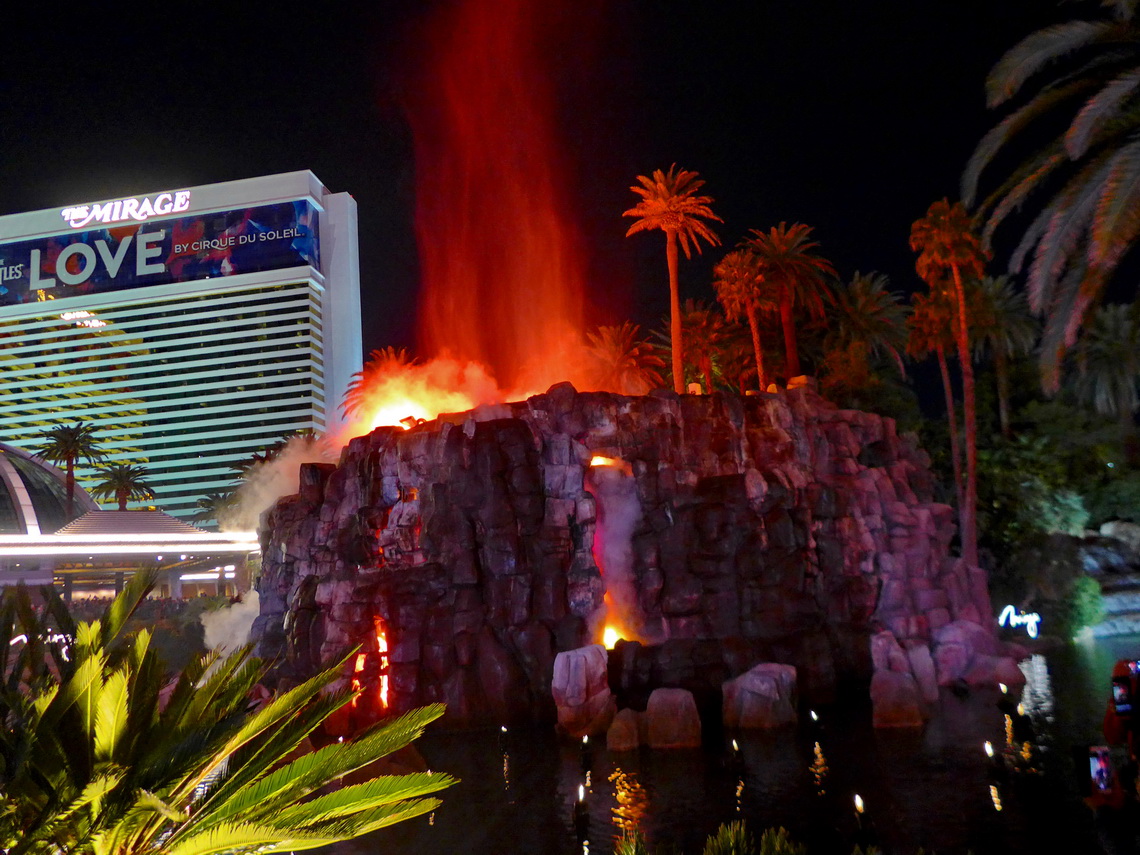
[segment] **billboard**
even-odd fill
[[[302,200],[170,219],[124,219],[123,224],[15,242],[0,245],[0,307],[44,299],[40,292],[58,298],[307,265],[320,270],[318,212],[310,202]]]

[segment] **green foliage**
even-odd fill
[[[806,855],[806,846],[797,843],[791,839],[786,829],[780,827],[773,829],[766,829],[761,837],[757,855]]]
[[[917,431],[930,421],[923,418],[914,390],[890,363],[891,357],[884,355],[875,356],[865,342],[854,341],[843,348],[829,351],[824,355],[820,372],[820,390],[822,395],[842,408],[872,412],[895,419],[900,433]]]
[[[709,837],[703,850],[703,855],[756,855],[757,851],[753,837],[748,831],[743,821],[738,821],[721,825],[714,834]],[[768,836],[770,832],[766,831],[762,839],[762,843]],[[774,853],[786,850],[770,850]],[[763,852],[770,851],[763,848]]]
[[[979,519],[983,543],[1000,556],[1007,556],[1019,548],[1052,533],[1079,535],[1088,521],[1088,514],[1081,497],[1069,483],[1064,465],[1047,439],[1022,435],[1011,441],[998,441],[994,447],[979,450]]]
[[[614,850],[614,855],[649,855],[649,851],[646,845],[644,837],[639,829],[626,829],[617,843]]]
[[[440,705],[414,711],[349,740],[296,756],[296,750],[328,717],[353,700],[352,693],[328,691],[343,671],[343,661],[259,707],[250,705],[251,692],[266,670],[245,648],[225,658],[209,655],[197,658],[167,686],[147,630],[127,636],[126,623],[154,583],[154,574],[137,574],[97,621],[76,624],[50,588],[43,592],[51,620],[37,615],[24,588],[14,590],[0,610],[0,821],[0,847],[12,855],[135,854],[201,855],[306,850],[348,839],[434,809],[439,801],[425,797],[454,783],[450,776],[432,773],[379,777],[356,785],[335,787],[339,779],[410,743],[443,711]],[[68,648],[45,641],[51,623],[71,639]],[[8,640],[25,632],[29,642],[12,647]]]
[[[1090,487],[1086,498],[1091,522],[1098,527],[1101,523],[1115,519],[1133,522],[1140,522],[1140,471],[1129,469],[1113,464],[1112,474]]]
[[[1042,610],[1042,616],[1046,626],[1050,627],[1050,633],[1066,638],[1073,638],[1085,628],[1099,623],[1104,618],[1104,603],[1099,583],[1094,579],[1087,576],[1080,576],[1073,580],[1064,598],[1058,601],[1045,604]]]

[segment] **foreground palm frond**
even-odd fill
[[[0,612],[0,846],[9,853],[60,853],[201,855],[304,850],[348,839],[434,809],[440,802],[431,796],[455,782],[448,775],[427,773],[379,777],[361,784],[329,790],[339,779],[412,742],[444,709],[439,705],[416,710],[349,740],[306,753],[297,751],[331,714],[353,700],[352,692],[329,692],[343,670],[343,661],[257,708],[250,703],[251,692],[266,672],[247,647],[225,658],[201,656],[168,686],[146,631],[125,638],[125,622],[155,582],[152,574],[138,574],[98,621],[74,625],[51,590],[45,591],[55,627],[68,637],[67,646],[49,643],[49,619],[37,615],[25,590],[10,591]],[[8,644],[21,633],[27,636],[26,644]]]

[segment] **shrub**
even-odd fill
[[[454,783],[448,775],[427,773],[376,777],[364,783],[337,787],[338,780],[411,743],[444,709],[438,705],[411,712],[349,740],[294,757],[293,752],[335,712],[355,699],[351,691],[329,691],[341,674],[344,661],[259,706],[250,703],[267,667],[244,649],[224,658],[199,656],[168,685],[146,629],[128,636],[127,621],[154,584],[154,573],[139,573],[96,621],[76,623],[52,589],[43,589],[52,628],[67,638],[66,645],[50,641],[49,619],[37,615],[24,588],[8,594],[0,611],[0,849],[11,854],[100,852],[127,855],[239,855],[283,849],[298,851],[329,845],[432,810],[440,803],[429,796]],[[13,646],[8,642],[22,633],[26,642]]]
[[[752,835],[748,832],[744,822],[738,821],[732,823],[722,824],[714,834],[709,837],[703,850],[703,855],[756,855],[756,849]],[[784,850],[771,850],[776,853]]]
[[[615,846],[614,855],[649,855],[644,837],[639,829],[626,829],[621,837]]]

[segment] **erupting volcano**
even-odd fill
[[[416,76],[407,108],[414,139],[416,166],[416,229],[422,275],[421,351],[429,355],[485,364],[504,391],[532,394],[569,377],[567,356],[580,338],[583,299],[581,241],[566,208],[567,174],[554,125],[555,94],[547,58],[556,54],[548,6],[528,0],[465,0],[447,7],[425,27],[424,63]]]

